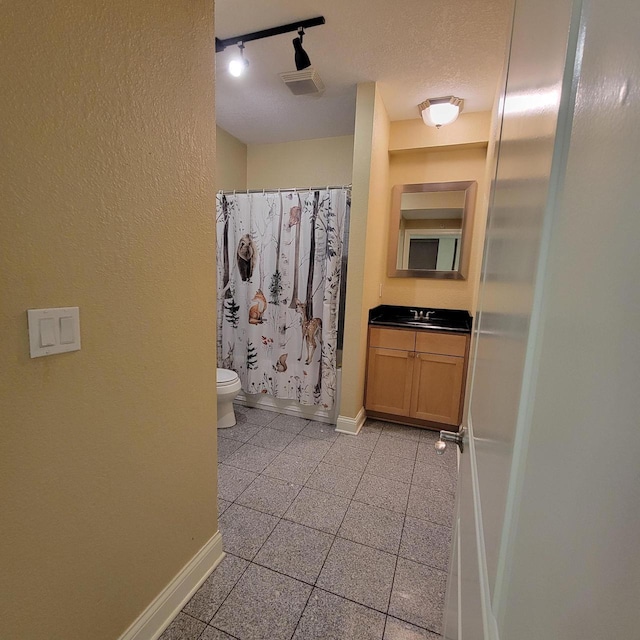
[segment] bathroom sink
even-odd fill
[[[447,331],[470,333],[472,325],[472,319],[469,313],[464,310],[434,309],[419,307],[405,307],[389,305],[381,305],[369,311],[369,323],[374,325],[417,328],[426,330]]]
[[[429,326],[445,328],[450,326],[450,322],[444,319],[432,318],[412,318],[410,319],[399,319],[398,321],[403,324],[414,326],[418,326],[429,327]]]

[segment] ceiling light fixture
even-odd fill
[[[421,103],[418,107],[423,120],[426,125],[438,128],[445,125],[453,123],[457,118],[463,107],[464,102],[462,99],[452,96],[428,99]]]
[[[249,61],[244,58],[244,44],[241,42],[238,43],[239,51],[239,56],[234,58],[229,62],[228,69],[230,74],[235,77],[240,77],[244,72],[249,65]]]

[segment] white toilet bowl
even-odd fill
[[[236,421],[233,404],[233,400],[242,387],[238,376],[234,371],[218,368],[217,371],[217,428],[226,428],[233,427],[236,423]]]

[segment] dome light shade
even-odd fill
[[[463,106],[463,100],[453,96],[441,97],[443,98],[428,99],[419,105],[419,110],[423,120],[426,125],[438,128],[444,125],[453,123],[457,118]]]

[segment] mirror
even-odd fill
[[[410,277],[452,279],[467,279],[470,255],[471,233],[477,186],[475,181],[394,185],[392,192],[388,257],[388,277]]]

